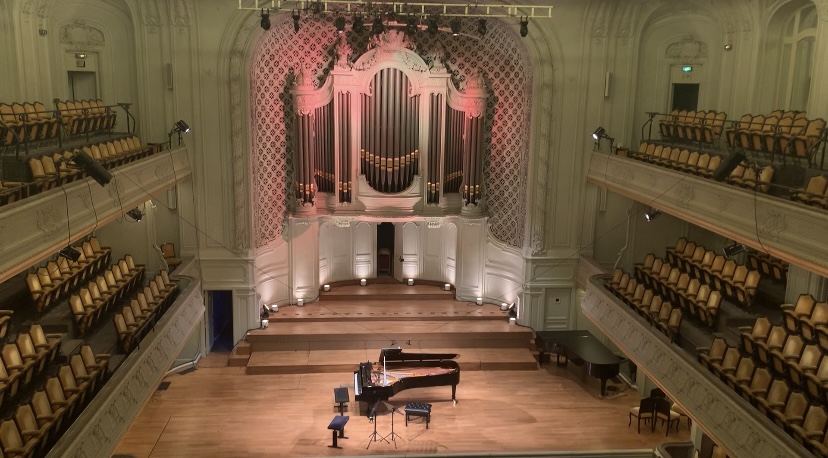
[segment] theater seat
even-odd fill
[[[7,420],[0,423],[0,443],[3,453],[7,457],[27,457],[33,455],[37,442],[37,438],[31,437],[24,439],[20,434],[17,426],[13,420]]]

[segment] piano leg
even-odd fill
[[[606,390],[607,380],[609,379],[601,377],[603,378],[599,379],[601,380],[600,391],[601,398],[604,398],[606,395]]]
[[[452,385],[452,395],[453,405],[455,405],[457,404],[456,393],[456,385]]]

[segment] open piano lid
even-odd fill
[[[386,362],[403,361],[434,361],[451,360],[457,358],[459,354],[441,353],[418,353],[405,352],[399,347],[394,347],[392,348],[385,348],[381,349],[379,360],[380,364],[383,361],[383,357]]]

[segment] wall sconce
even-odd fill
[[[264,330],[265,329],[269,327],[269,320],[267,319],[262,319],[261,322],[261,326]]]
[[[509,319],[509,324],[511,325],[515,325],[516,323],[516,318],[513,317]]]
[[[509,306],[508,305],[507,303],[503,302],[502,304],[501,302],[500,310],[503,311],[507,311]]]
[[[367,280],[364,278],[360,280],[360,285],[362,286],[366,286],[367,284]]]
[[[444,286],[444,290],[446,291],[450,291],[451,287],[452,286],[448,283],[447,282]]]
[[[329,284],[325,284],[324,286],[323,284],[323,291],[327,292],[330,291],[331,288]]]
[[[478,305],[482,305],[483,303],[483,298],[481,297],[477,297],[476,300],[476,304]]]
[[[414,284],[414,280],[413,278],[409,278],[407,281],[408,286],[413,286]]]
[[[304,299],[300,298],[298,299],[297,300],[297,306],[302,307],[304,306]]]

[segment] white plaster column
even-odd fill
[[[808,107],[808,118],[811,119],[828,116],[828,76],[824,70],[828,67],[828,41],[824,38],[828,36],[828,0],[815,0],[812,2],[816,5],[818,14],[818,22],[816,35],[814,57],[812,65],[812,69],[809,100]]]

